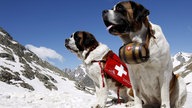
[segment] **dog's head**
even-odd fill
[[[82,56],[78,54],[80,54],[81,54],[85,51],[94,50],[92,49],[98,46],[98,42],[92,34],[88,32],[84,31],[76,31],[76,32],[72,34],[70,38],[66,39],[65,40],[65,46],[66,48],[74,53],[75,53],[79,55],[77,56]]]
[[[142,26],[142,24],[145,20],[146,18],[149,14],[149,10],[148,10],[140,4],[136,3],[132,1],[122,1],[124,2],[120,2],[114,6],[111,10],[104,10],[102,14],[103,20],[110,34],[111,33],[113,35],[120,35],[118,36],[125,35],[129,35],[131,31],[132,32],[136,32],[140,30]]]

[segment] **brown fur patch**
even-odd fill
[[[170,95],[171,97],[175,88],[176,84],[177,81],[180,76],[179,74],[175,74],[177,75],[173,74],[172,77],[171,81],[170,82],[170,87],[169,92],[170,90]]]
[[[132,6],[130,2],[122,2],[123,7],[126,9],[127,13],[127,18],[129,22],[130,22],[133,27],[132,30],[135,32],[141,29],[142,25],[142,23],[141,22],[137,22],[134,17],[136,17],[134,15],[134,11]],[[139,8],[140,5],[139,4],[135,5]]]
[[[133,97],[134,97],[133,89],[131,88],[130,87],[129,95]]]
[[[97,47],[99,43],[97,41],[93,35],[88,32],[83,31],[79,31],[78,30],[77,35],[80,39],[80,42],[79,42],[81,46],[85,49],[87,49],[91,50],[91,51]],[[88,44],[89,43],[87,46],[85,43],[86,40]],[[90,43],[87,41],[92,41]],[[87,36],[84,36],[85,35]]]
[[[129,2],[126,2],[122,3],[122,4],[127,11],[127,18],[129,21],[133,21],[134,17],[133,14],[133,10],[131,4]]]

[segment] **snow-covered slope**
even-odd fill
[[[192,53],[178,52],[180,53],[178,53],[173,57],[172,58],[174,70],[175,75],[176,74],[181,74],[185,81],[187,85],[187,88],[191,88],[189,89],[192,90]]]
[[[179,52],[174,56],[172,57],[173,65],[173,67],[182,66],[182,65],[186,65],[188,63],[189,65],[191,61],[192,63],[192,53]]]
[[[49,62],[44,61],[41,59],[36,55],[34,53],[27,49],[12,38],[6,31],[1,28],[0,31],[0,81],[7,84],[8,85],[25,88],[32,91],[37,91],[54,90],[58,90],[61,88],[58,88],[60,83],[61,82],[65,81],[67,76],[62,71],[48,63]]]
[[[93,100],[96,100],[96,97],[92,95],[82,92],[84,91],[77,90],[74,86],[74,82],[68,80],[64,81],[60,81],[63,82],[57,85],[61,89],[58,91],[46,91],[48,90],[42,91],[32,91],[30,92],[26,89],[22,89],[18,87],[5,84],[5,83],[0,82],[1,87],[0,94],[0,108],[79,108],[90,108],[91,104]],[[35,84],[38,85],[38,83]],[[43,87],[42,90],[44,89]]]

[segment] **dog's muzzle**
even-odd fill
[[[69,39],[65,39],[65,47],[68,48],[69,46],[68,47],[69,41]]]
[[[104,10],[102,14],[103,20],[104,23],[107,28],[107,29],[109,32],[110,33],[114,35],[116,35],[124,33],[130,32],[131,27],[129,22],[126,18],[128,17],[125,17],[120,13],[113,10]]]
[[[145,47],[145,44],[139,43],[133,42],[135,43],[130,43],[126,44],[121,47],[120,46],[119,52],[119,56],[122,61],[128,64],[135,64],[142,63],[148,61],[149,57],[149,49]]]

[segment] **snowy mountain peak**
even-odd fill
[[[62,71],[56,67],[53,66],[47,62],[41,59],[35,54],[29,50],[25,48],[25,47],[14,40],[13,39],[4,29],[0,28],[0,82],[6,83],[7,84],[11,86],[15,86],[19,88],[24,88],[30,90],[43,90],[41,89],[50,90],[57,90],[59,89],[57,85],[61,82],[61,81],[66,80],[67,75]]]
[[[0,29],[0,36],[2,36],[8,38],[12,40],[13,39],[7,31],[5,31],[1,26]]]
[[[187,62],[191,57],[192,59],[192,53],[179,52],[175,55],[176,58],[181,57],[183,57]]]
[[[173,65],[173,67],[175,67],[179,65],[184,65],[182,64],[188,63],[192,61],[192,53],[178,52],[179,53],[175,54],[176,55],[172,57]]]

